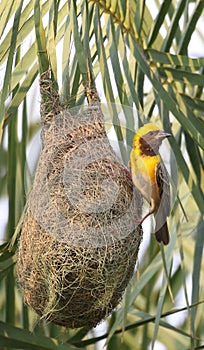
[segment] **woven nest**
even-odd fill
[[[33,186],[29,196],[19,245],[17,270],[19,282],[23,289],[25,302],[31,306],[41,318],[71,328],[95,326],[117,306],[133,273],[142,236],[141,228],[137,227],[135,219],[141,204],[139,199],[133,190],[133,185],[129,173],[112,150],[105,132],[102,115],[99,106],[86,107],[83,112],[71,115],[68,111],[64,111],[57,115],[44,134],[43,147],[36,172]]]

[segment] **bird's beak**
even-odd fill
[[[170,133],[167,133],[161,130],[160,130],[158,134],[157,135],[158,139],[164,140],[162,139],[172,136]]]

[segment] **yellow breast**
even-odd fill
[[[137,175],[135,174],[140,173],[148,177],[150,182],[155,183],[156,181],[156,168],[160,161],[160,157],[159,155],[151,156],[144,156],[136,154],[135,153],[133,149],[130,155],[130,159],[132,175]]]
[[[159,195],[156,177],[156,171],[157,165],[160,161],[160,157],[159,155],[151,156],[146,156],[140,155],[136,152],[134,152],[134,148],[131,152],[130,157],[130,161],[132,177],[134,185],[137,187],[142,194],[147,200],[149,203],[153,197],[157,203],[159,200]]]

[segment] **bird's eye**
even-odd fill
[[[152,132],[151,130],[149,133],[150,136],[153,136],[154,134],[153,130]]]

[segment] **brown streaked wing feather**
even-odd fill
[[[159,189],[160,199],[161,197],[161,202],[160,206],[162,206],[166,217],[169,216],[170,212],[170,193],[169,176],[167,171],[163,163],[161,162],[157,165],[156,174],[156,178]]]
[[[170,194],[169,177],[166,169],[163,163],[159,163],[157,167],[156,172],[156,177],[160,195],[161,200],[160,205],[155,218],[156,220],[155,235],[158,242],[163,242],[165,245],[169,243],[169,234],[167,225],[166,220],[170,213]]]

